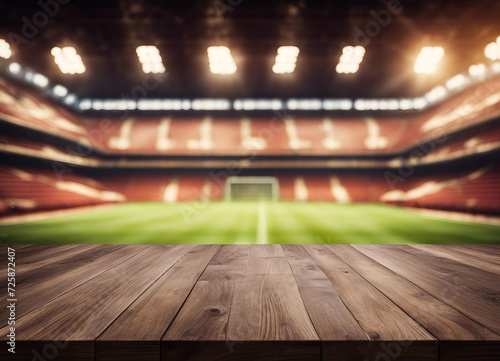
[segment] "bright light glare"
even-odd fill
[[[232,74],[236,72],[237,68],[233,58],[231,54],[230,49],[224,46],[212,46],[207,48],[209,63],[210,71],[214,74]]]
[[[150,46],[142,45],[144,46],[139,46],[136,50],[137,55],[142,65],[143,72],[147,74],[150,73],[156,74],[165,72],[165,68],[162,62],[162,59],[160,55],[159,49],[155,46]]]
[[[496,40],[495,42],[492,42],[487,45],[484,50],[484,53],[486,57],[494,61],[496,60],[500,60],[500,35]]]
[[[68,89],[61,85],[56,85],[53,90],[54,94],[60,97],[65,97],[68,93]]]
[[[456,90],[461,88],[468,84],[469,80],[467,77],[461,74],[458,74],[451,78],[446,82],[446,87],[450,90]]]
[[[358,71],[360,63],[362,62],[365,52],[365,48],[361,46],[347,46],[342,49],[342,54],[336,67],[337,73],[341,73],[350,74],[355,73]]]
[[[485,65],[483,64],[477,64],[475,65],[471,65],[469,68],[469,73],[472,77],[481,78],[485,76],[487,72],[487,69]]]
[[[13,74],[17,74],[21,71],[21,67],[20,64],[13,62],[15,63],[11,63],[8,68],[9,72],[11,72]]]
[[[415,63],[414,67],[414,71],[418,74],[431,74],[435,72],[439,63],[444,55],[444,51],[442,47],[423,47],[420,52]]]
[[[79,55],[74,47],[65,47],[61,48],[55,47],[51,50],[51,54],[54,56],[54,60],[63,74],[80,74],[85,73],[86,69],[83,63],[80,55]]]
[[[32,78],[32,82],[36,85],[43,88],[47,86],[49,82],[48,78],[40,74],[34,74]]]
[[[291,73],[295,70],[297,58],[299,53],[299,48],[294,46],[282,46],[277,49],[277,55],[275,59],[275,63],[272,69],[274,73],[279,74]]]
[[[66,97],[64,100],[65,103],[68,104],[74,104],[76,100],[76,96],[72,94],[71,94],[67,96]]]
[[[446,89],[442,86],[438,86],[429,91],[425,96],[426,100],[431,103],[433,103],[444,98],[447,94],[447,93]]]
[[[12,54],[9,43],[3,39],[0,39],[0,57],[5,59],[9,59],[10,58]]]

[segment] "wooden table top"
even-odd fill
[[[16,354],[8,353],[5,342],[0,351],[1,360],[69,360],[73,361],[130,360],[152,361],[169,360],[283,360],[404,361],[451,360],[500,361],[500,245],[167,245],[11,245],[16,251]],[[3,337],[9,333],[7,299],[7,282],[3,281],[0,319]],[[0,245],[0,261],[3,279],[7,279],[7,245]]]

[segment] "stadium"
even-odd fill
[[[304,1],[192,0],[183,2],[42,0],[0,4],[0,233],[2,270],[18,276],[16,294],[5,284],[0,330],[14,346],[0,350],[6,360],[305,360],[496,361],[500,359],[500,311],[498,281],[500,261],[500,3],[493,1],[442,1],[406,0]],[[18,331],[9,328],[13,311]]]

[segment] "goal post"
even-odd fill
[[[234,176],[227,179],[225,189],[225,199],[230,201],[233,200],[272,200],[274,201],[279,199],[279,184],[276,177],[241,176]]]

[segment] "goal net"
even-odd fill
[[[264,177],[242,176],[237,177],[229,177],[226,182],[225,197],[226,200],[278,200],[279,196],[279,189],[278,180],[274,177]]]

